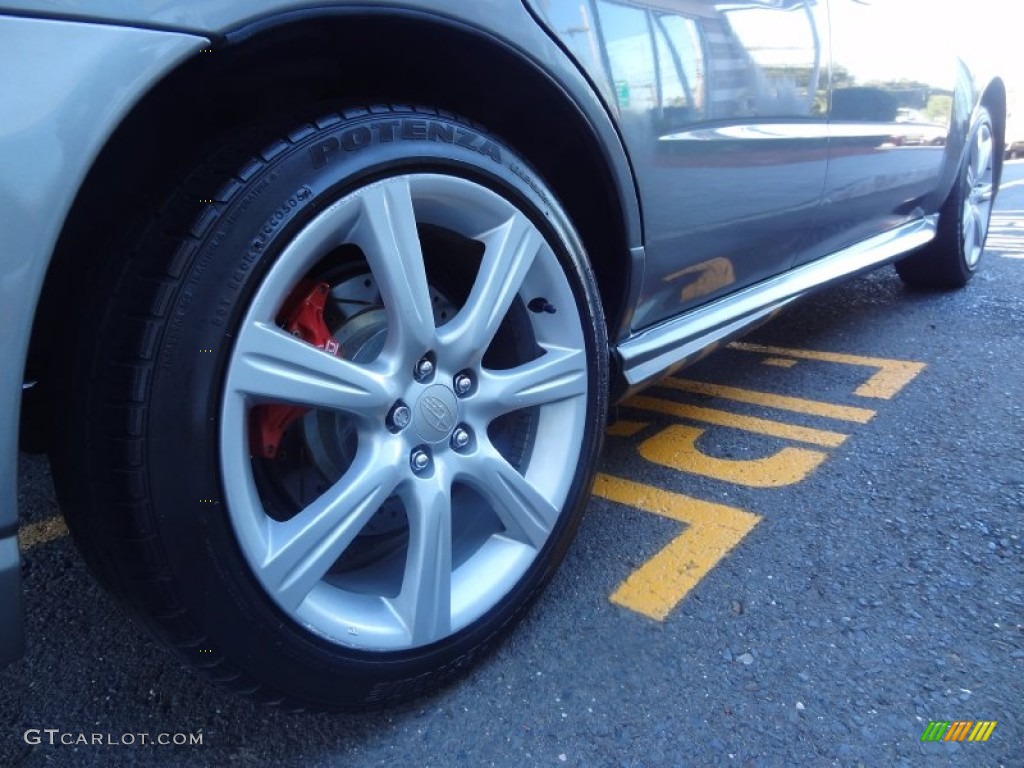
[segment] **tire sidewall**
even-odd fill
[[[988,125],[990,132],[993,128],[990,114],[986,108],[980,106],[969,130],[965,150],[957,180],[957,194],[950,200],[953,204],[948,211],[955,231],[957,248],[957,265],[966,283],[980,267],[984,253],[984,247],[975,265],[968,264],[966,248],[966,237],[963,220],[963,207],[971,192],[969,173],[973,145],[982,126]],[[994,203],[994,198],[988,210],[989,221]],[[995,158],[993,154],[992,164],[994,173]],[[986,231],[989,225],[987,220]]]
[[[163,548],[178,588],[212,647],[272,688],[298,693],[305,700],[347,705],[385,700],[418,692],[465,665],[517,616],[562,559],[580,520],[601,440],[607,376],[603,320],[594,284],[580,243],[564,213],[540,179],[508,147],[474,127],[445,115],[417,113],[355,114],[325,120],[289,146],[272,146],[215,194],[220,203],[205,207],[193,228],[195,238],[182,246],[187,265],[157,351],[148,401],[147,447],[151,501]],[[401,652],[371,653],[339,647],[299,626],[272,603],[251,572],[238,545],[224,500],[219,455],[219,423],[223,383],[232,352],[232,339],[261,280],[293,235],[334,201],[372,181],[409,172],[449,173],[478,182],[504,195],[532,219],[550,242],[572,287],[586,340],[591,379],[586,426],[579,464],[561,518],[529,570],[502,602],[470,626],[431,646]]]

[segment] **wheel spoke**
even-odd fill
[[[361,217],[351,235],[353,240],[362,247],[384,301],[388,324],[388,352],[401,355],[405,363],[417,359],[434,344],[434,323],[432,306],[408,180],[402,177],[368,187],[362,195]]]
[[[475,281],[465,305],[452,320],[438,331],[440,343],[463,365],[473,365],[482,358],[522,284],[543,242],[540,234],[527,217],[517,213],[496,228],[480,236],[485,246],[484,255]]]
[[[521,594],[517,588],[552,542],[567,499],[572,499],[586,433],[591,376],[586,308],[574,304],[579,285],[548,244],[532,208],[466,177],[442,173],[410,173],[367,182],[339,197],[290,235],[252,296],[233,341],[218,432],[227,511],[242,554],[261,589],[288,619],[330,642],[373,658],[395,653],[415,660],[417,651],[457,637]],[[339,357],[279,328],[280,307],[307,282],[330,285],[334,304],[324,308],[325,321],[343,348]],[[295,441],[273,461],[252,458],[253,409],[276,403],[291,407],[255,414],[264,433],[313,409],[286,437]],[[426,236],[435,229],[449,233],[453,249],[458,239],[470,241],[480,260],[460,284],[442,279],[458,266],[458,253],[444,251],[445,237]],[[482,368],[485,356],[507,329],[519,340],[494,368]],[[539,418],[501,420],[502,415],[533,408]],[[431,414],[450,426],[429,430]],[[504,458],[506,441],[522,459]],[[299,510],[287,520],[274,509]],[[431,398],[446,404],[447,417]]]
[[[289,609],[296,609],[352,542],[384,501],[393,493],[400,479],[398,458],[378,449],[359,453],[351,467],[334,486],[294,517],[284,522],[270,521],[268,550],[261,566],[261,577],[280,604]]]
[[[979,205],[991,202],[993,194],[993,185],[990,183],[976,183],[970,194],[971,200]]]
[[[480,389],[487,394],[480,402],[470,401],[466,405],[486,423],[505,413],[585,395],[588,383],[586,354],[583,350],[549,346],[541,357],[510,370],[496,371],[484,369],[480,371]]]
[[[978,130],[972,146],[966,177],[968,188],[962,217],[963,251],[966,265],[973,269],[980,260],[988,227],[988,221],[993,193],[993,185],[991,179],[991,167],[994,145],[990,128],[983,124]]]
[[[491,505],[506,529],[506,535],[520,542],[539,550],[544,544],[560,513],[559,509],[546,498],[538,489],[491,446],[488,441],[482,440],[480,450],[467,463],[467,474],[460,478],[483,496]]]
[[[394,399],[389,378],[319,349],[289,334],[275,326],[259,322],[254,322],[244,328],[237,342],[229,386],[231,390],[261,399],[357,413],[385,410]]]
[[[985,175],[992,160],[993,146],[991,133],[987,130],[983,128],[977,134],[975,146],[973,150],[972,166],[974,171],[974,178],[976,182],[981,180]]]
[[[985,239],[987,234],[988,220],[988,211],[986,206],[980,205],[974,206],[974,220],[976,228],[976,246],[983,249]]]
[[[971,205],[969,209],[968,219],[965,223],[965,241],[964,250],[968,266],[974,266],[979,261],[985,238],[985,214],[977,205]]]
[[[409,540],[408,553],[401,592],[391,604],[407,630],[413,645],[422,645],[447,636],[451,629],[452,526],[451,519],[451,486],[439,472],[434,478],[417,480],[409,485],[403,496],[409,522]]]

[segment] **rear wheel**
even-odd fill
[[[577,237],[547,187],[507,148],[468,123],[437,113],[386,108],[354,111],[294,129],[252,157],[233,142],[195,172],[138,241],[110,265],[114,297],[94,301],[67,391],[70,422],[53,460],[63,503],[83,552],[116,595],[189,661],[237,689],[292,706],[352,707],[404,698],[429,690],[472,659],[516,619],[565,554],[585,505],[601,440],[607,389],[607,343],[595,286]]]
[[[937,236],[925,247],[896,263],[897,272],[908,285],[926,288],[957,288],[966,285],[978,268],[986,240],[995,191],[994,174],[995,142],[991,117],[985,108],[981,108],[970,131],[966,156],[955,186],[940,212]]]

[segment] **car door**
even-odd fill
[[[741,3],[706,0],[535,0],[537,10],[594,79],[617,117],[633,166],[643,208],[646,260],[641,297],[633,322],[634,330],[653,325],[684,310],[784,271],[802,251],[807,231],[814,226],[826,169],[827,35],[824,7],[814,0],[747,0]]]
[[[955,140],[946,141],[953,121],[955,102],[958,75],[963,69],[946,38],[951,28],[940,4],[923,0],[829,0],[832,69],[829,111],[829,161],[818,235],[820,240],[807,246],[797,263],[868,239],[905,222],[937,211],[957,163]]]

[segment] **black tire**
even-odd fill
[[[979,108],[968,135],[965,156],[952,191],[940,210],[937,235],[929,244],[897,262],[894,266],[902,280],[909,286],[928,289],[953,289],[965,286],[979,267],[994,199],[993,166],[995,159],[994,135],[991,117],[986,108]],[[975,222],[973,226],[965,226],[965,211],[968,207],[972,213],[969,220]],[[974,199],[987,188],[984,201]]]
[[[259,129],[230,137],[205,155],[156,214],[110,255],[89,292],[59,401],[64,404],[52,457],[57,490],[74,538],[97,576],[125,607],[181,658],[215,682],[262,701],[294,708],[356,709],[403,700],[431,691],[480,655],[517,620],[564,557],[585,507],[603,437],[609,376],[605,325],[594,279],[572,225],[546,185],[512,150],[474,124],[434,109],[374,106],[299,123],[271,138]],[[280,594],[265,589],[238,536],[237,483],[225,488],[223,428],[229,416],[228,373],[238,367],[250,310],[290,245],[328,210],[344,212],[379,189],[392,189],[404,174],[433,179],[485,200],[515,208],[543,239],[524,285],[552,284],[552,296],[515,295],[467,398],[478,394],[491,367],[515,373],[537,356],[549,317],[558,319],[557,334],[582,339],[580,385],[549,411],[575,425],[568,414],[585,416],[559,478],[537,479],[557,512],[504,596],[463,626],[441,620],[436,638],[410,627],[408,647],[362,647],[305,625]],[[305,598],[336,588],[342,608],[358,604],[347,589],[377,564],[412,546],[416,480],[405,479],[379,509],[399,499],[391,529],[362,532]],[[306,497],[290,477],[315,470],[308,447],[284,451],[321,413],[312,409],[280,431],[280,454],[255,447],[248,463],[268,519],[302,514]],[[423,220],[415,209],[432,297],[453,309],[469,303],[470,274],[482,250]],[[501,417],[473,434],[470,450],[489,441],[505,462],[525,474],[544,453],[538,446],[550,406],[542,404]],[[357,367],[387,358],[368,338],[386,338],[392,305],[386,297],[376,309],[374,333],[348,327],[371,310],[334,311]],[[492,512],[499,529],[508,529],[498,492],[471,477],[449,487],[449,521],[466,505]],[[328,282],[374,273],[369,256],[346,246],[322,258],[303,278]],[[451,405],[447,390],[432,390],[443,399],[437,430],[470,413],[469,399]],[[432,470],[459,461],[451,431],[432,445]],[[453,533],[449,557],[471,557],[486,533]],[[382,413],[348,406],[331,424],[374,424]],[[437,367],[422,384],[449,386],[443,348],[426,356]],[[264,428],[267,411],[247,410],[248,439]],[[355,472],[363,433],[356,430],[356,457],[339,460],[343,479]],[[428,405],[421,397],[412,424],[423,433]],[[388,423],[395,440],[413,440],[408,431]],[[394,476],[409,471],[409,454],[404,454]],[[560,290],[574,306],[550,304]],[[392,445],[375,431],[369,445]],[[497,591],[473,596],[484,606]]]

